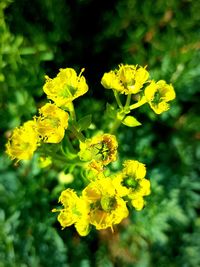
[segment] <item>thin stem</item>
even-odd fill
[[[46,155],[52,157],[53,161],[54,159],[64,162],[66,162],[66,156],[62,154],[58,154],[57,151],[51,150],[53,151],[49,150],[44,150],[46,149],[42,150],[41,151],[43,155],[43,152],[45,156]]]
[[[114,123],[110,131],[110,133],[112,133],[116,132],[116,131],[119,127],[126,114],[130,112],[129,108],[131,100],[131,94],[128,94],[127,97],[126,102],[124,108],[121,104],[121,108],[119,112],[121,117],[120,119],[117,118]]]
[[[117,119],[116,119],[111,129],[110,130],[111,135],[112,134],[116,132],[116,131],[119,127],[121,124],[121,120]]]
[[[125,107],[124,106],[125,109],[129,107],[130,106],[131,98],[131,94],[128,94],[127,97]]]
[[[120,109],[121,108],[122,110],[123,106],[120,99],[118,92],[115,90],[113,90],[116,101]]]
[[[77,152],[74,148],[67,134],[66,133],[65,138],[64,136],[67,146],[69,149],[71,153],[76,154]]]
[[[66,162],[67,158],[61,155],[55,153],[53,154],[52,155],[53,161],[55,159]]]
[[[141,106],[147,102],[146,98],[143,96],[140,101],[130,106],[130,110],[136,109],[137,108]]]

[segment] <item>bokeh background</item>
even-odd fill
[[[112,0],[106,1],[80,0],[0,0],[0,119],[1,149],[0,166],[0,267],[106,267],[132,267],[196,267],[200,266],[200,155],[200,0],[171,0],[167,1],[157,0]],[[109,231],[92,231],[88,237],[80,238],[73,227],[62,231],[60,226],[51,210],[56,204],[60,191],[69,186],[58,179],[62,167],[41,170],[37,164],[37,154],[31,162],[14,165],[4,153],[6,142],[11,130],[33,116],[45,100],[42,89],[45,73],[54,78],[59,68],[72,67],[79,71],[82,67],[86,69],[84,73],[91,90],[83,97],[74,101],[78,114],[83,116],[89,112],[93,114],[93,121],[97,128],[101,128],[102,118],[107,102],[112,103],[113,99],[110,90],[105,91],[99,83],[103,73],[117,67],[121,63],[147,65],[152,77],[157,80],[164,79],[174,85],[177,96],[169,111],[159,116],[154,114],[148,106],[140,108],[135,115],[144,125],[133,129],[121,125],[117,135],[120,142],[120,159],[134,158],[146,164],[152,187],[152,193],[147,200],[148,204],[142,212],[134,212],[116,228],[114,234]],[[78,186],[78,177],[73,183],[74,187]]]

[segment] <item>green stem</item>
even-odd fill
[[[65,165],[66,167],[72,165],[83,167],[87,165],[87,163],[86,162],[82,162],[77,160],[75,161],[67,162]]]
[[[66,162],[67,158],[65,156],[59,155],[54,153],[53,155],[52,153],[52,159],[54,160],[55,159]]]
[[[118,92],[115,90],[113,90],[116,101],[120,109],[121,108],[122,110],[123,106],[120,99]]]
[[[41,151],[42,156],[44,153],[45,157],[46,155],[49,156],[54,160],[54,159],[64,162],[66,162],[67,159],[65,155],[61,154],[59,154],[55,151],[47,150],[46,151],[45,150]]]
[[[129,94],[127,96],[126,102],[124,108],[121,104],[120,112],[119,110],[120,115],[120,119],[117,118],[114,123],[110,131],[110,133],[112,133],[116,132],[116,131],[119,127],[120,126],[122,121],[126,115],[127,114],[130,112],[130,108],[131,96],[133,95]]]
[[[121,120],[117,119],[116,120],[113,125],[111,129],[110,130],[111,135],[112,134],[116,132],[116,131],[119,127],[121,124]]]
[[[65,138],[66,144],[69,149],[71,153],[76,154],[77,152],[74,148],[67,134],[66,134],[64,138]]]
[[[131,110],[135,109],[141,106],[146,103],[147,103],[147,101],[145,97],[143,96],[140,101],[134,104],[133,103],[130,107],[130,111]]]
[[[129,94],[127,96],[126,103],[124,108],[126,109],[129,108],[131,100],[131,96],[133,95]]]

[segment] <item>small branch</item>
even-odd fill
[[[147,103],[147,101],[145,97],[143,96],[140,101],[130,106],[130,110],[136,109],[137,108],[141,106],[146,103]]]
[[[120,109],[124,108],[123,107],[123,106],[120,99],[118,92],[115,90],[113,90],[116,101]]]

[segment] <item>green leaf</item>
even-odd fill
[[[142,125],[141,124],[135,117],[131,116],[126,116],[122,122],[123,124],[129,127],[134,127]]]
[[[92,119],[92,115],[90,114],[88,115],[87,115],[79,120],[78,123],[78,127],[79,131],[82,131],[88,129],[89,125],[90,126]]]
[[[29,55],[36,54],[37,51],[35,47],[24,47],[20,49],[20,55]]]

